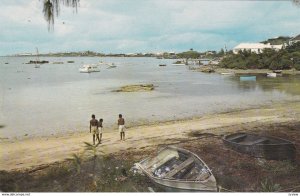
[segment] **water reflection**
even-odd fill
[[[300,76],[298,75],[286,75],[280,76],[273,78],[267,77],[266,74],[250,74],[256,76],[256,81],[240,81],[240,76],[245,76],[241,74],[238,75],[232,76],[227,76],[228,80],[230,80],[235,81],[238,86],[239,90],[248,91],[254,91],[260,89],[263,91],[268,92],[277,91],[291,95],[300,95]]]

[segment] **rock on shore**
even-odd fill
[[[154,85],[152,84],[139,84],[137,85],[129,85],[123,86],[119,89],[112,91],[115,92],[143,92],[150,91],[154,90]]]

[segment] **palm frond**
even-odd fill
[[[77,9],[79,5],[79,1],[81,0],[43,0],[43,9],[44,17],[48,24],[48,31],[53,30],[54,28],[55,15],[57,17],[58,17],[60,13],[60,5],[62,4],[67,7],[72,7],[76,12],[77,14]]]
[[[300,0],[292,0],[295,5],[300,7]]]

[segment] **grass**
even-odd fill
[[[278,192],[281,188],[282,187],[278,184],[273,183],[273,181],[268,179],[265,179],[265,181],[261,182],[261,191],[264,192]]]

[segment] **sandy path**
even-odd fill
[[[295,103],[277,104],[271,108],[267,107],[259,109],[253,109],[235,112],[220,114],[209,115],[205,117],[197,119],[171,122],[155,125],[134,127],[126,130],[126,141],[120,141],[118,130],[106,130],[103,135],[103,139],[102,144],[97,148],[107,153],[111,153],[133,148],[138,149],[145,147],[154,147],[160,144],[167,144],[172,142],[172,140],[186,138],[188,137],[187,133],[197,130],[205,130],[220,127],[219,131],[214,131],[214,134],[220,134],[226,131],[227,126],[234,126],[261,123],[273,123],[292,121],[296,121],[300,116],[300,102]],[[62,136],[54,136],[50,137],[25,139],[24,140],[12,142],[4,141],[0,142],[0,151],[1,155],[0,170],[10,170],[28,168],[63,160],[69,157],[73,153],[78,153],[83,152],[84,146],[83,142],[92,142],[92,136],[88,133],[84,133]]]

